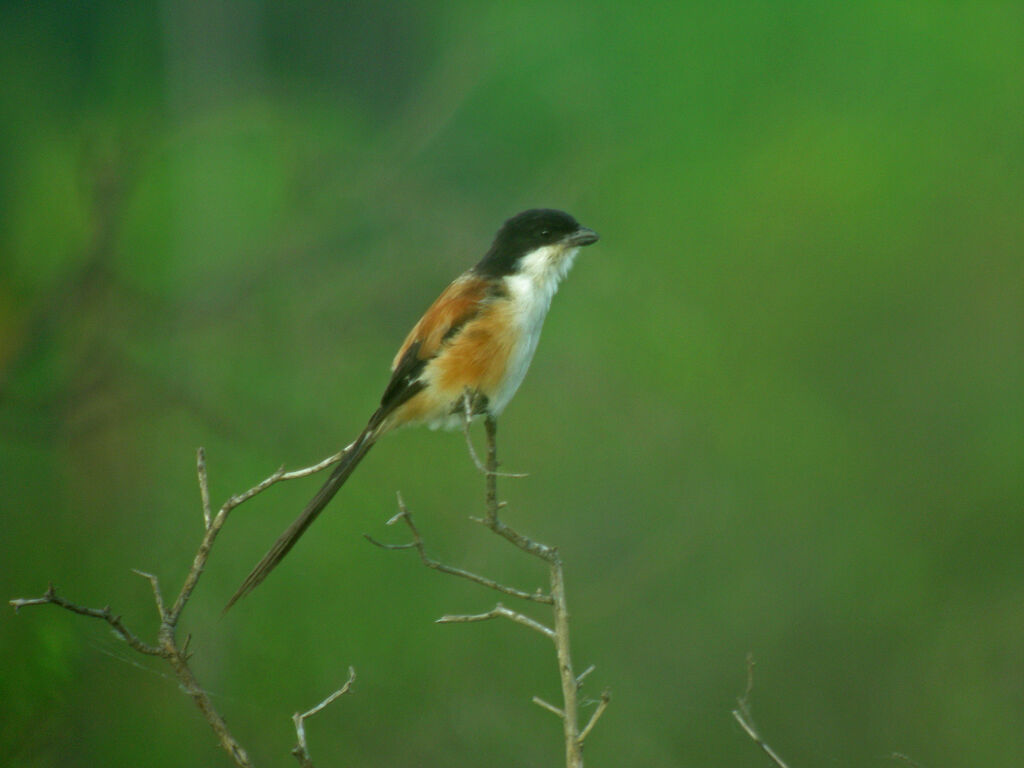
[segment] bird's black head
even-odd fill
[[[507,220],[499,230],[488,252],[474,269],[477,273],[489,277],[499,277],[514,273],[521,257],[541,247],[561,245],[568,249],[592,244],[598,240],[598,236],[594,231],[580,225],[570,214],[554,209],[529,209]]]

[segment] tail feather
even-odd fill
[[[302,513],[283,533],[249,574],[224,608],[225,613],[239,600],[245,596],[261,583],[286,555],[342,486],[375,442],[377,425],[374,418],[341,459],[327,480],[318,492],[310,501]]]

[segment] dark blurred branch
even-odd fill
[[[52,583],[40,598],[13,598],[9,603],[16,611],[24,607],[52,604],[74,613],[105,621],[122,640],[139,653],[160,657],[168,662],[183,689],[194,701],[217,736],[222,747],[240,768],[251,768],[252,764],[246,752],[233,736],[207,693],[199,683],[189,666],[189,637],[179,644],[176,634],[179,620],[203,572],[211,550],[231,511],[238,506],[279,482],[305,477],[328,467],[339,459],[342,454],[338,453],[310,467],[288,472],[281,469],[243,493],[233,496],[221,506],[215,516],[211,514],[204,452],[201,447],[197,453],[197,471],[202,507],[204,534],[182,587],[172,607],[168,611],[156,576],[139,570],[134,572],[149,580],[160,621],[155,645],[147,644],[125,626],[120,616],[112,613],[109,606],[99,609],[84,607],[70,602],[58,595]],[[301,720],[319,711],[348,690],[355,673],[350,669],[349,681],[340,690],[305,714],[296,716],[296,726],[299,733],[299,745],[296,753],[305,768],[311,768],[312,763],[305,748],[305,736]]]
[[[584,679],[594,670],[590,667],[577,677],[573,671],[569,638],[569,619],[562,563],[557,548],[537,542],[511,528],[499,519],[498,514],[505,505],[498,498],[497,487],[498,469],[495,420],[487,416],[485,423],[487,441],[485,518],[476,520],[521,550],[542,560],[549,566],[550,592],[527,592],[431,559],[426,555],[424,542],[403,501],[399,495],[399,512],[388,521],[389,526],[401,519],[409,528],[414,540],[405,544],[382,544],[367,536],[371,542],[385,549],[415,549],[425,565],[441,572],[467,579],[487,588],[519,599],[551,605],[554,625],[550,627],[527,615],[510,609],[498,602],[492,610],[479,614],[445,615],[437,623],[470,623],[506,618],[529,628],[552,640],[555,646],[562,689],[562,707],[555,706],[537,697],[532,698],[535,703],[559,717],[563,725],[567,768],[582,768],[584,743],[611,701],[608,691],[603,692],[584,728],[580,729],[578,693]],[[473,452],[474,463],[480,462]]]
[[[753,676],[754,660],[752,654],[747,655],[747,684],[744,694],[737,701],[738,707],[732,711],[733,716],[754,743],[758,745],[775,764],[779,768],[789,768],[779,755],[766,743],[753,723],[750,708],[750,697],[753,685]]]

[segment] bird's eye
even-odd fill
[[[550,236],[551,232],[549,229],[542,229],[539,233],[541,237],[545,238],[549,236]]]

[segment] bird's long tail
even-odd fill
[[[349,447],[327,480],[318,492],[310,501],[302,513],[283,533],[249,574],[224,608],[224,613],[262,582],[286,555],[350,476],[361,460],[369,451],[377,439],[379,422],[377,413],[361,434]]]

